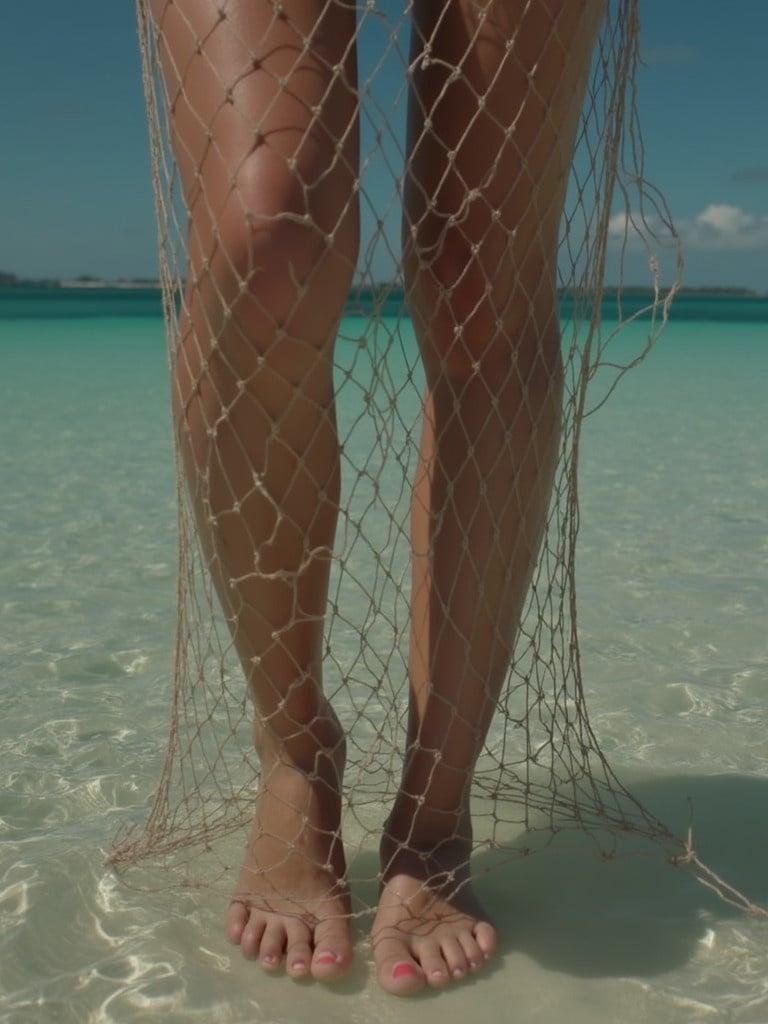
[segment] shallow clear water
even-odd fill
[[[120,887],[102,862],[118,823],[140,816],[152,792],[163,753],[174,621],[175,509],[162,323],[156,318],[92,317],[1,322],[0,533],[0,652],[0,1022],[189,1021],[264,1022],[485,1020],[610,1022],[768,1021],[768,920],[750,919],[656,856],[600,863],[588,854],[559,846],[480,878],[478,891],[492,906],[503,937],[502,956],[484,975],[445,994],[405,1003],[385,996],[375,986],[363,933],[353,975],[334,991],[263,975],[228,946],[218,926],[222,908],[214,895],[147,894]],[[768,541],[768,324],[691,321],[672,323],[647,361],[627,375],[605,407],[588,420],[582,454],[580,547],[577,564],[584,677],[594,725],[604,750],[640,798],[667,823],[684,831],[692,796],[696,844],[707,861],[756,900],[768,903]]]

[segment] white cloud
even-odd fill
[[[756,224],[756,218],[752,215],[744,212],[741,208],[725,204],[711,204],[696,217],[697,224],[712,228],[722,234],[738,234],[751,228]]]
[[[693,248],[713,250],[754,250],[768,247],[768,216],[756,216],[745,211],[739,207],[726,204],[711,204],[697,216],[684,235],[684,240]]]
[[[684,249],[716,251],[742,251],[768,248],[768,216],[752,214],[735,205],[714,203],[709,205],[692,219],[684,218],[675,220],[675,227],[682,239]],[[626,236],[628,243],[634,246],[642,243],[642,235],[656,236],[660,240],[669,239],[668,230],[663,227],[657,218],[651,218],[647,223],[647,227],[640,222],[635,214],[628,217],[627,212],[621,211],[610,217],[608,228],[610,237],[620,241]]]

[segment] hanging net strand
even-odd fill
[[[531,849],[523,834],[586,833],[605,857],[616,855],[620,836],[654,841],[723,897],[749,912],[764,912],[701,863],[690,836],[680,839],[623,785],[602,752],[588,716],[581,673],[574,575],[579,515],[577,467],[584,418],[598,409],[658,337],[677,285],[663,289],[656,253],[665,249],[679,273],[679,243],[663,199],[645,180],[635,101],[638,31],[637,0],[462,0],[448,5],[389,1],[137,0],[170,368],[178,501],[178,614],[169,736],[160,779],[148,818],[116,838],[109,860],[123,874],[139,863],[189,886],[214,886],[243,905],[319,918],[362,915],[372,909],[362,890],[418,860],[424,883],[448,899],[468,884],[469,861],[498,864]],[[625,254],[644,245],[650,258],[649,302],[624,309],[620,285]],[[641,315],[649,320],[640,345],[623,340],[621,329]],[[290,884],[303,873],[327,879],[311,896]],[[359,855],[381,843],[380,871]],[[609,298],[617,319],[602,319]]]

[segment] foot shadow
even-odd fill
[[[620,836],[615,860],[605,861],[588,835],[576,831],[557,835],[551,844],[525,857],[523,847],[537,845],[528,832],[500,852],[506,864],[501,864],[497,853],[480,853],[474,861],[477,892],[499,929],[501,952],[521,951],[544,967],[584,977],[654,976],[688,963],[698,944],[719,921],[743,917],[743,912],[723,901],[694,878],[691,868],[669,864],[662,845]],[[768,781],[736,775],[701,777],[682,775],[625,782],[630,792],[678,836],[687,835],[690,796],[693,808],[693,843],[700,860],[754,902],[768,908]]]

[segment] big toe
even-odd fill
[[[476,923],[474,929],[474,937],[485,959],[489,959],[496,953],[497,945],[497,936],[495,928],[488,922],[480,920]]]
[[[381,987],[392,994],[404,996],[413,994],[423,989],[426,983],[424,974],[420,966],[413,956],[406,942],[396,939],[383,939],[374,943],[374,955],[377,967],[377,977]]]

